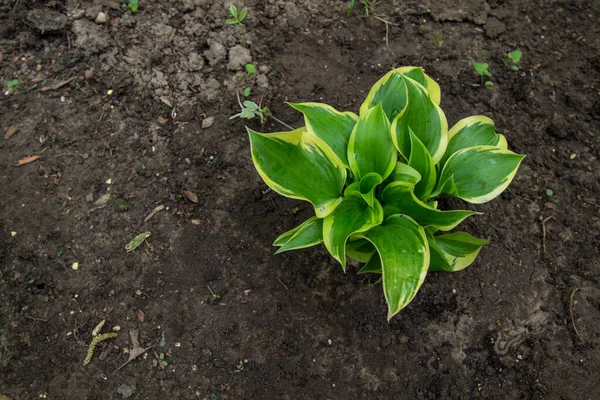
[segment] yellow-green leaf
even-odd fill
[[[394,119],[391,127],[394,144],[400,153],[408,160],[410,153],[410,138],[409,127],[428,150],[435,164],[442,158],[447,146],[447,141],[448,129],[446,117],[440,107],[432,101],[424,87],[413,79],[404,76],[404,80],[406,85],[407,101],[407,105]]]
[[[342,266],[345,272],[346,268],[346,259],[345,254],[347,241],[350,236],[356,233],[362,232],[376,225],[380,224],[383,220],[383,211],[380,204],[375,200],[373,207],[369,206],[361,196],[355,194],[351,194],[343,199],[339,206],[329,215],[323,220],[323,240],[326,247],[330,253]]]
[[[461,271],[473,263],[483,246],[489,243],[489,240],[478,239],[465,232],[456,232],[449,234],[442,235],[429,238],[431,247],[431,238],[435,241],[436,265],[433,264],[433,254],[430,270],[442,270],[452,272]],[[446,263],[438,259],[439,257],[443,257]]]
[[[521,162],[525,156],[514,153],[506,149],[490,146],[472,146],[458,151],[449,157],[442,170],[439,180],[440,184],[439,189],[434,191],[458,197],[466,201],[477,204],[489,201],[501,194],[508,186],[514,177]]]
[[[357,115],[351,112],[340,112],[327,104],[313,103],[287,103],[291,106],[304,114],[305,124],[308,131],[322,139],[328,145],[346,166],[348,166],[347,153],[348,143],[354,127],[358,119]]]
[[[286,251],[299,249],[313,246],[323,242],[323,219],[312,217],[297,227],[279,236],[274,243],[275,246],[282,246],[277,250],[276,254]]]
[[[448,133],[448,146],[444,155],[440,163],[442,167],[450,156],[461,149],[481,145],[489,145],[499,147],[506,149],[507,145],[506,140],[503,135],[496,134],[493,120],[484,116],[473,116],[462,119],[451,128]]]
[[[327,144],[318,137],[307,132],[306,128],[300,128],[293,131],[268,134],[262,134],[248,129],[250,139],[253,162],[258,172],[268,186],[277,192],[285,196],[308,201],[313,204],[317,217],[322,218],[330,214],[342,200],[341,195],[346,176],[346,169],[344,165]]]
[[[453,229],[465,219],[470,216],[478,213],[473,211],[461,210],[442,211],[428,205],[417,198],[412,190],[413,186],[406,182],[397,181],[390,184],[383,190],[380,197],[384,212],[385,218],[395,214],[406,214],[411,216],[416,222],[425,227],[430,226],[434,227],[440,230],[447,231]]]
[[[422,179],[416,183],[414,190],[415,195],[420,199],[426,199],[431,194],[436,182],[436,171],[434,162],[425,146],[413,132],[409,127],[411,148],[410,152],[410,156],[408,160],[408,165],[418,171]]]
[[[376,274],[381,274],[382,272],[382,267],[380,257],[379,255],[376,251],[370,258],[366,264],[356,273],[359,274],[365,274],[369,273]]]
[[[405,215],[393,215],[385,220],[382,225],[376,226],[357,236],[367,239],[374,245],[380,258],[382,270],[382,277],[384,294],[388,305],[388,321],[409,303],[413,299],[424,280],[428,269],[430,257],[427,239],[423,228],[416,223],[413,219]]]
[[[406,104],[406,88],[401,75],[404,75],[416,81],[426,88],[431,99],[436,105],[440,104],[441,93],[439,85],[430,77],[423,72],[422,68],[416,67],[408,66],[395,69],[389,72],[374,84],[362,105],[359,112],[362,116],[367,110],[380,103],[382,104],[384,110],[390,121],[393,121],[397,114],[405,108]]]
[[[394,148],[390,134],[390,124],[383,110],[381,105],[377,105],[361,115],[353,130],[348,147],[348,159],[351,171],[352,171],[356,180],[360,180],[364,176],[370,173],[374,172],[378,174],[384,179],[392,172],[395,166],[397,157],[397,153]]]
[[[368,205],[372,207],[374,203],[375,197],[374,193],[377,186],[382,183],[382,179],[380,175],[374,172],[365,175],[361,178],[359,182],[355,182],[350,185],[345,189],[344,194],[347,195],[353,193],[361,195]]]

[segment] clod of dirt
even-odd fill
[[[487,37],[494,39],[498,37],[498,36],[506,31],[506,27],[504,23],[497,19],[498,18],[490,17],[484,27],[485,33]]]
[[[209,49],[203,55],[208,59],[210,66],[214,66],[226,58],[227,52],[224,46],[220,43],[215,41],[211,44]]]
[[[239,45],[236,45],[229,50],[229,60],[227,68],[234,71],[242,69],[245,65],[252,62],[252,57],[249,50]]]
[[[215,118],[214,116],[212,116],[205,118],[202,122],[202,127],[203,129],[207,129],[211,127],[213,125]]]
[[[99,26],[91,22],[84,20],[78,20],[73,23],[72,30],[76,36],[76,45],[84,51],[94,52],[98,52],[105,49],[110,46],[109,37]]]
[[[460,22],[466,20],[482,26],[487,22],[488,14],[490,7],[486,0],[466,0],[453,4],[448,4],[448,2],[433,2],[431,9],[431,15],[438,21],[451,21]]]
[[[30,11],[27,15],[27,20],[32,23],[35,27],[37,29],[43,33],[50,32],[58,32],[63,30],[66,26],[68,22],[66,15],[58,12],[47,9],[35,9]]]
[[[98,24],[103,24],[107,22],[107,16],[105,13],[101,12],[99,12],[95,19],[95,22]]]
[[[118,393],[120,394],[126,399],[130,397],[134,394],[136,388],[136,384],[131,385],[123,384],[118,387],[117,392]]]

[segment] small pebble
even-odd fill
[[[107,16],[105,13],[101,12],[99,12],[95,20],[96,23],[99,24],[103,24],[107,22]]]
[[[215,118],[214,116],[213,116],[205,118],[202,122],[202,128],[205,129],[209,128],[213,125]]]
[[[78,271],[79,266],[78,262],[74,262],[72,265],[72,269],[76,271],[77,269]]]
[[[576,158],[578,156],[574,153],[570,155],[570,159],[572,160]]]

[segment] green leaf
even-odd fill
[[[323,241],[323,219],[312,217],[299,226],[279,236],[274,243],[275,246],[282,246],[276,251],[275,255],[285,251],[300,249],[317,245]]]
[[[341,264],[344,271],[346,271],[346,260],[345,253],[347,240],[353,234],[365,231],[372,227],[380,224],[383,220],[383,211],[380,204],[375,200],[373,207],[369,206],[362,197],[355,195],[349,195],[339,204],[333,212],[324,219],[323,224],[323,240],[326,247],[332,256]]]
[[[139,234],[133,238],[130,242],[126,244],[125,248],[127,252],[131,252],[137,249],[147,238],[151,236],[151,232],[145,232]]]
[[[232,25],[237,24],[239,23],[237,19],[228,19],[224,22],[227,24]]]
[[[399,152],[408,160],[412,148],[410,147],[410,128],[428,150],[435,164],[442,158],[447,146],[447,139],[448,127],[445,115],[438,105],[433,102],[424,87],[412,79],[405,77],[406,88],[408,99],[407,106],[403,111],[399,113],[393,121],[391,129],[392,133],[392,139]]]
[[[380,257],[378,253],[374,253],[370,258],[366,264],[356,273],[359,274],[365,274],[369,273],[376,274],[382,274],[382,266]]]
[[[229,11],[231,16],[233,16],[237,21],[238,19],[238,14],[237,7],[233,4],[231,3],[229,6]]]
[[[248,73],[254,73],[256,72],[256,68],[254,64],[249,63],[245,65],[245,68]]]
[[[245,108],[241,110],[240,116],[241,118],[250,119],[254,118],[255,116],[255,111],[249,108]]]
[[[388,321],[413,299],[424,280],[428,269],[430,257],[426,235],[423,228],[416,223],[413,219],[405,215],[394,215],[386,219],[382,225],[376,226],[366,232],[356,235],[370,241],[375,247],[380,258],[382,269],[383,288],[388,307]]]
[[[483,246],[489,243],[489,240],[478,239],[464,232],[456,232],[454,233],[436,236],[434,238],[438,253],[435,257],[443,256],[446,261],[448,269],[441,269],[446,271],[453,272],[459,271],[464,269],[473,263]],[[433,267],[439,267],[440,263]]]
[[[327,143],[344,164],[348,167],[347,150],[349,141],[354,127],[358,118],[355,113],[347,112],[340,112],[328,105],[317,103],[288,103],[290,106],[304,114],[305,122],[307,128],[309,132],[317,136]]]
[[[447,231],[453,229],[465,219],[470,216],[478,213],[473,211],[463,210],[440,211],[419,200],[412,191],[413,185],[406,182],[397,181],[388,185],[382,192],[380,196],[381,201],[384,211],[386,217],[397,214],[405,214],[409,215],[418,223],[423,226],[431,226],[443,231]]]
[[[256,103],[248,100],[247,100],[242,103],[244,107],[248,108],[254,111],[258,111],[259,107]]]
[[[351,238],[347,241],[346,248],[346,256],[359,262],[367,263],[371,257],[376,250],[372,244],[368,241],[364,239],[355,239]]]
[[[19,82],[19,80],[17,79],[12,79],[14,80],[7,81],[7,87],[10,88],[18,86]]]
[[[514,177],[521,162],[525,156],[514,153],[506,149],[490,146],[475,146],[460,150],[449,157],[441,172],[439,180],[442,185],[434,193],[441,190],[440,193],[458,197],[466,201],[477,204],[484,203],[491,200],[501,194],[508,186]]]
[[[374,202],[375,198],[374,192],[376,187],[383,181],[380,175],[376,173],[369,173],[362,177],[359,182],[355,182],[346,188],[344,194],[347,195],[354,193],[362,196],[369,206],[373,207]]]
[[[342,200],[340,196],[346,177],[346,168],[325,142],[310,133],[303,127],[290,132],[283,132],[264,135],[247,128],[250,138],[253,162],[258,172],[268,186],[277,192],[285,196],[308,201],[313,204],[317,217],[322,218],[330,214]]]
[[[507,145],[505,137],[495,133],[495,128],[493,120],[484,116],[472,116],[463,119],[456,123],[448,133],[448,146],[444,155],[439,164],[443,166],[449,157],[456,152],[465,148],[481,145],[489,145],[499,147],[506,149]]]
[[[410,128],[409,128],[411,148],[408,165],[418,171],[422,179],[415,185],[414,192],[419,199],[426,199],[431,194],[436,182],[436,172],[435,165],[431,156],[424,144],[419,140]]]
[[[508,53],[508,57],[516,64],[520,62],[522,56],[522,52],[518,49]]]
[[[251,94],[251,89],[252,88],[248,87],[244,89],[243,93],[244,97],[249,97]]]
[[[488,69],[489,67],[488,63],[485,63],[473,62],[473,67],[477,74],[481,76],[486,76],[491,77],[492,75],[489,71]]]
[[[352,132],[348,146],[348,160],[350,168],[354,175],[355,179],[360,179],[365,175],[372,172],[376,172],[384,179],[391,174],[396,164],[397,154],[394,148],[390,134],[390,123],[385,114],[381,105],[379,104],[361,115]]]
[[[239,14],[238,18],[239,22],[242,22],[245,18],[247,14],[247,8],[244,8]]]

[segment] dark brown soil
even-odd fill
[[[0,135],[16,130],[0,147],[0,399],[287,399],[600,399],[600,170],[600,0],[400,0],[375,2],[376,15],[365,16],[359,5],[346,17],[347,0],[245,1],[249,44],[244,43],[237,26],[225,26],[228,0],[140,0],[141,11],[125,19],[119,0],[72,1],[0,0]],[[459,274],[431,274],[414,301],[388,324],[382,289],[352,272],[345,274],[323,248],[273,255],[272,239],[309,216],[312,208],[269,191],[252,166],[244,121],[228,119],[237,112],[235,75],[249,59],[236,45],[247,47],[259,73],[246,78],[254,100],[268,106],[276,117],[298,127],[303,121],[284,101],[322,101],[344,110],[357,110],[370,86],[393,66],[420,65],[442,85],[442,106],[451,124],[474,113],[492,117],[515,151],[528,155],[511,187],[497,200],[474,208],[485,213],[463,225],[470,234],[492,238],[474,265]],[[100,344],[90,365],[82,366],[94,327],[105,318],[104,333],[120,326],[119,338]],[[130,330],[138,330],[140,345],[153,349],[116,371],[128,358]],[[470,63],[484,60],[491,65],[493,90],[483,88]],[[506,53],[519,47],[524,53],[517,72],[504,65]],[[135,252],[126,253],[125,244],[145,230],[153,235]],[[281,126],[250,121],[252,129],[275,132]],[[18,160],[35,155],[41,158],[17,168]],[[105,25],[93,22],[101,10],[108,16]],[[389,49],[385,43],[386,25],[376,16],[389,21]],[[168,365],[163,369],[153,363],[162,354]],[[212,127],[201,127],[208,117],[215,117]],[[20,84],[9,89],[7,83],[15,78]],[[165,209],[146,219],[161,204]]]

